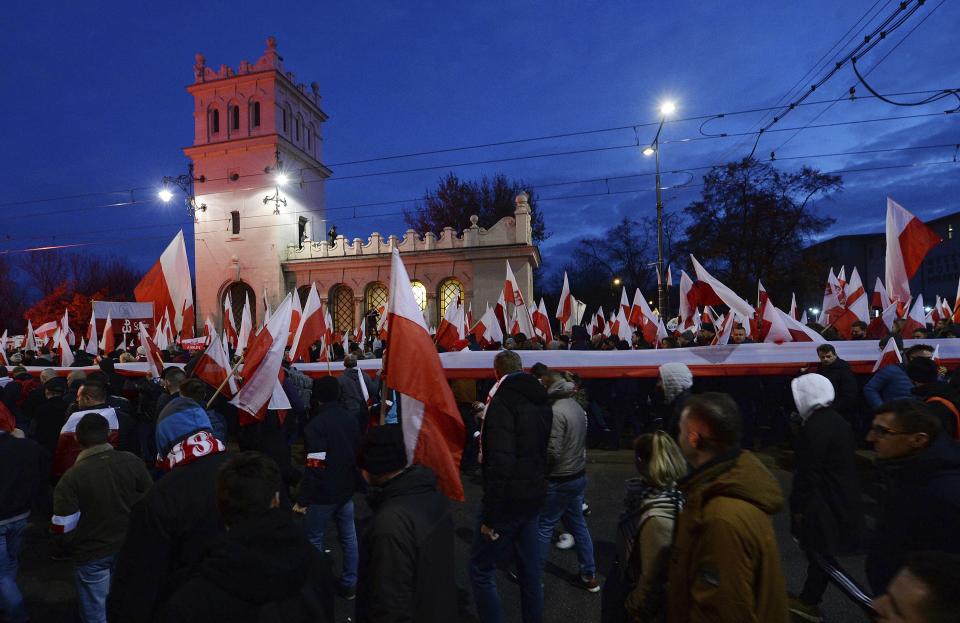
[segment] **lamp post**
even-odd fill
[[[645,156],[653,155],[655,159],[655,179],[657,234],[657,270],[660,277],[658,281],[658,309],[662,317],[666,310],[667,305],[666,298],[666,286],[663,280],[664,272],[663,225],[663,205],[661,191],[661,181],[659,151],[659,138],[667,117],[675,112],[676,106],[672,101],[665,101],[660,106],[661,120],[656,134],[650,145],[642,151]]]
[[[186,195],[185,200],[188,215],[192,216],[196,219],[195,211],[205,212],[207,208],[206,204],[197,205],[195,200],[194,189],[194,182],[205,183],[205,176],[194,177],[194,166],[192,162],[188,166],[188,173],[177,176],[164,176],[162,180],[162,188],[157,194],[159,199],[167,204],[173,197],[172,187],[177,187]]]

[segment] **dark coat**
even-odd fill
[[[0,521],[29,514],[34,503],[42,503],[46,500],[49,469],[49,456],[39,444],[32,440],[17,438],[6,432],[0,432]]]
[[[832,406],[838,413],[847,418],[858,413],[859,409],[860,395],[859,385],[848,363],[844,360],[838,358],[832,364],[818,366],[818,373],[830,380],[835,392],[835,398]]]
[[[361,538],[356,618],[359,623],[446,623],[457,620],[457,593],[454,557],[454,524],[448,500],[437,490],[436,474],[424,466],[413,466],[370,494],[368,500],[375,516]]]
[[[249,623],[274,621],[324,623],[334,621],[333,583],[328,560],[307,541],[302,529],[293,522],[288,512],[277,509],[234,525],[207,547],[194,572],[174,593],[164,605],[158,620],[173,623],[199,622]]]
[[[960,445],[941,434],[925,451],[899,459],[881,460],[876,463],[885,479],[886,491],[882,497],[876,537],[870,549],[866,563],[867,576],[875,594],[883,592],[910,552],[929,550],[960,554],[960,541],[957,537],[957,530],[960,525]]]
[[[60,432],[67,419],[66,409],[68,405],[60,395],[49,398],[44,397],[42,401],[37,407],[30,425],[29,435],[34,439],[52,456],[56,448]]]
[[[796,465],[790,501],[791,514],[795,517],[793,529],[803,548],[822,553],[835,554],[847,553],[855,549],[863,528],[863,514],[855,458],[856,444],[851,426],[834,410],[828,407],[814,411],[803,425],[796,441]]]
[[[509,518],[527,519],[537,514],[546,494],[546,467],[547,445],[552,423],[552,412],[545,389],[536,378],[529,374],[520,372],[512,374],[502,382],[487,408],[481,434],[483,493],[481,508],[481,519],[485,525],[492,526],[500,519]]]
[[[216,479],[219,468],[228,459],[225,452],[205,456],[177,467],[160,478],[145,496],[133,506],[126,539],[118,555],[113,574],[111,591],[107,603],[109,620],[113,623],[149,621],[160,605],[186,580],[208,543],[222,534],[225,530],[216,505]]]
[[[958,425],[957,413],[941,401],[949,401],[957,410],[960,405],[960,393],[948,383],[940,381],[936,381],[922,386],[914,387],[913,393],[918,399],[923,401],[927,404],[931,414],[935,415],[940,421],[943,430],[950,439],[957,439]]]
[[[378,392],[376,383],[364,372],[358,368],[350,368],[343,371],[338,380],[341,391],[340,401],[347,411],[364,420],[368,419],[367,412],[367,404],[362,395],[359,377],[362,377],[370,397],[376,402]]]
[[[306,466],[296,502],[303,506],[314,504],[341,504],[351,499],[356,489],[357,468],[356,459],[361,437],[360,427],[355,417],[338,402],[323,403],[304,429],[304,451],[306,455]],[[323,455],[322,459],[311,455]]]

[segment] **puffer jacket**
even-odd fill
[[[547,451],[547,478],[552,481],[563,482],[573,480],[585,473],[586,459],[587,415],[573,397],[575,390],[574,382],[559,380],[547,389],[552,409],[553,417]]]
[[[899,399],[914,398],[912,391],[913,385],[906,373],[904,364],[885,366],[875,373],[864,387],[864,396],[870,408],[875,409],[885,403]]]
[[[777,541],[770,516],[783,509],[784,497],[775,478],[752,453],[738,450],[702,465],[678,483],[687,500],[678,518],[669,570],[668,623],[787,623],[789,619],[785,581],[781,566]]]

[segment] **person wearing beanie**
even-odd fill
[[[842,415],[833,408],[835,390],[830,378],[812,372],[793,379],[791,389],[801,426],[795,441],[796,462],[790,500],[791,532],[809,559],[807,575],[801,594],[789,596],[789,610],[805,620],[819,620],[820,614],[819,605],[828,585],[828,576],[817,562],[817,557],[835,562],[836,556],[854,552],[864,527],[856,460],[856,443],[852,429]]]
[[[388,620],[424,623],[445,623],[458,620],[456,575],[454,559],[454,524],[448,500],[439,492],[435,473],[423,465],[408,465],[402,430],[398,424],[372,427],[361,442],[359,464],[370,487],[367,498],[374,515],[362,537],[356,617],[357,623],[369,623]]]
[[[217,472],[227,458],[224,445],[213,435],[209,419],[201,406],[191,399],[179,397],[169,401],[157,418],[156,431],[158,462],[163,474],[146,495],[133,506],[126,538],[115,563],[111,590],[107,603],[108,620],[123,623],[150,620],[196,565],[208,543],[224,532],[224,525],[217,510],[216,489]]]
[[[311,395],[312,417],[304,429],[305,469],[293,510],[305,516],[304,525],[308,539],[318,551],[324,552],[326,528],[332,518],[335,522],[343,554],[343,567],[339,584],[340,594],[347,599],[355,599],[359,558],[353,498],[359,478],[356,463],[357,451],[360,445],[361,429],[356,417],[347,411],[340,400],[341,386],[334,376],[325,376],[314,380]]]
[[[912,393],[919,400],[927,404],[931,414],[937,417],[940,421],[943,433],[950,438],[955,440],[960,439],[960,393],[949,383],[939,380],[937,364],[931,359],[923,357],[916,357],[907,363],[906,372],[913,386]]]
[[[664,423],[663,427],[672,437],[676,437],[680,415],[685,401],[692,394],[693,378],[692,372],[684,363],[672,362],[660,366],[657,387],[662,390],[664,411],[663,418]]]

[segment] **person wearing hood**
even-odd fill
[[[807,577],[801,594],[790,597],[790,611],[804,620],[821,621],[819,606],[828,584],[828,577],[815,560],[817,555],[831,561],[838,555],[855,552],[864,523],[855,458],[856,444],[852,429],[841,415],[833,409],[834,385],[823,375],[810,373],[792,380],[791,388],[800,423],[795,449],[796,463],[790,500],[791,531],[808,557]]]
[[[252,451],[233,454],[219,469],[216,481],[217,506],[227,530],[208,547],[189,577],[164,604],[159,620],[165,623],[193,622],[254,623],[258,621],[282,621],[286,623],[332,623],[334,619],[334,603],[329,566],[327,559],[310,546],[303,532],[287,512],[279,508],[282,479],[276,463],[261,453]]]
[[[587,483],[586,459],[587,418],[585,412],[573,397],[575,390],[575,384],[558,371],[547,371],[540,380],[547,390],[553,414],[546,459],[547,494],[539,516],[539,532],[541,564],[546,562],[554,529],[562,517],[573,538],[576,547],[579,569],[576,585],[590,592],[600,592],[600,584],[597,578],[592,539],[583,514],[584,498]]]
[[[436,474],[422,465],[408,465],[402,429],[397,425],[374,426],[363,439],[359,454],[359,464],[370,487],[367,500],[374,514],[361,539],[358,590],[356,605],[356,622],[363,623],[389,621],[399,623],[445,623],[458,620],[457,590],[454,557],[454,523],[448,499],[438,490]]]
[[[502,620],[501,604],[496,585],[497,561],[508,552],[513,552],[517,564],[521,595],[521,610],[523,623],[540,623],[543,615],[543,591],[541,575],[538,515],[547,491],[546,471],[547,447],[551,427],[552,413],[546,390],[534,376],[524,373],[520,356],[513,351],[503,350],[494,357],[494,370],[497,382],[489,392],[481,430],[480,455],[483,494],[477,531],[471,549],[468,570],[481,623],[497,623]]]
[[[704,393],[687,399],[679,424],[679,447],[694,470],[678,483],[686,501],[677,521],[668,575],[667,622],[672,623],[741,623],[747,621],[770,623],[787,623],[789,619],[785,582],[771,516],[783,509],[784,498],[777,480],[753,454],[740,448],[743,423],[736,403],[728,394]]]
[[[672,437],[676,437],[678,430],[678,424],[683,406],[688,398],[692,395],[693,377],[692,373],[685,363],[672,362],[659,366],[659,381],[657,385],[662,391],[664,402],[663,429],[667,431]]]
[[[127,535],[115,564],[111,590],[107,603],[108,619],[117,623],[147,621],[185,580],[208,544],[225,530],[217,510],[216,487],[217,472],[227,458],[225,446],[213,435],[211,423],[202,406],[190,398],[178,397],[169,401],[157,418],[156,429],[157,463],[163,474],[146,495],[132,507]]]
[[[957,537],[957,528],[960,524],[960,446],[942,434],[939,421],[924,404],[911,399],[890,402],[876,410],[867,440],[873,444],[877,455],[877,464],[886,485],[880,504],[875,537],[869,547],[866,562],[867,579],[876,594],[884,591],[910,552],[931,551],[960,554],[960,541]]]
[[[926,404],[930,410],[940,421],[942,430],[947,437],[954,440],[960,438],[960,393],[948,383],[938,379],[938,367],[932,359],[917,357],[910,361],[906,367],[906,372],[914,387],[912,391],[913,395]]]
[[[830,344],[822,344],[816,349],[820,362],[816,372],[829,380],[833,387],[835,396],[832,403],[832,408],[847,420],[857,430],[861,429],[858,422],[859,412],[860,392],[858,383],[847,361],[839,358],[834,346]]]
[[[676,442],[663,430],[638,436],[633,444],[636,469],[641,476],[626,480],[626,495],[615,538],[616,555],[613,567],[604,586],[601,611],[601,623],[624,623],[628,621],[643,623],[662,620],[666,603],[666,579],[669,556],[676,518],[683,505],[683,497],[676,487],[676,482],[687,473],[687,464]]]

